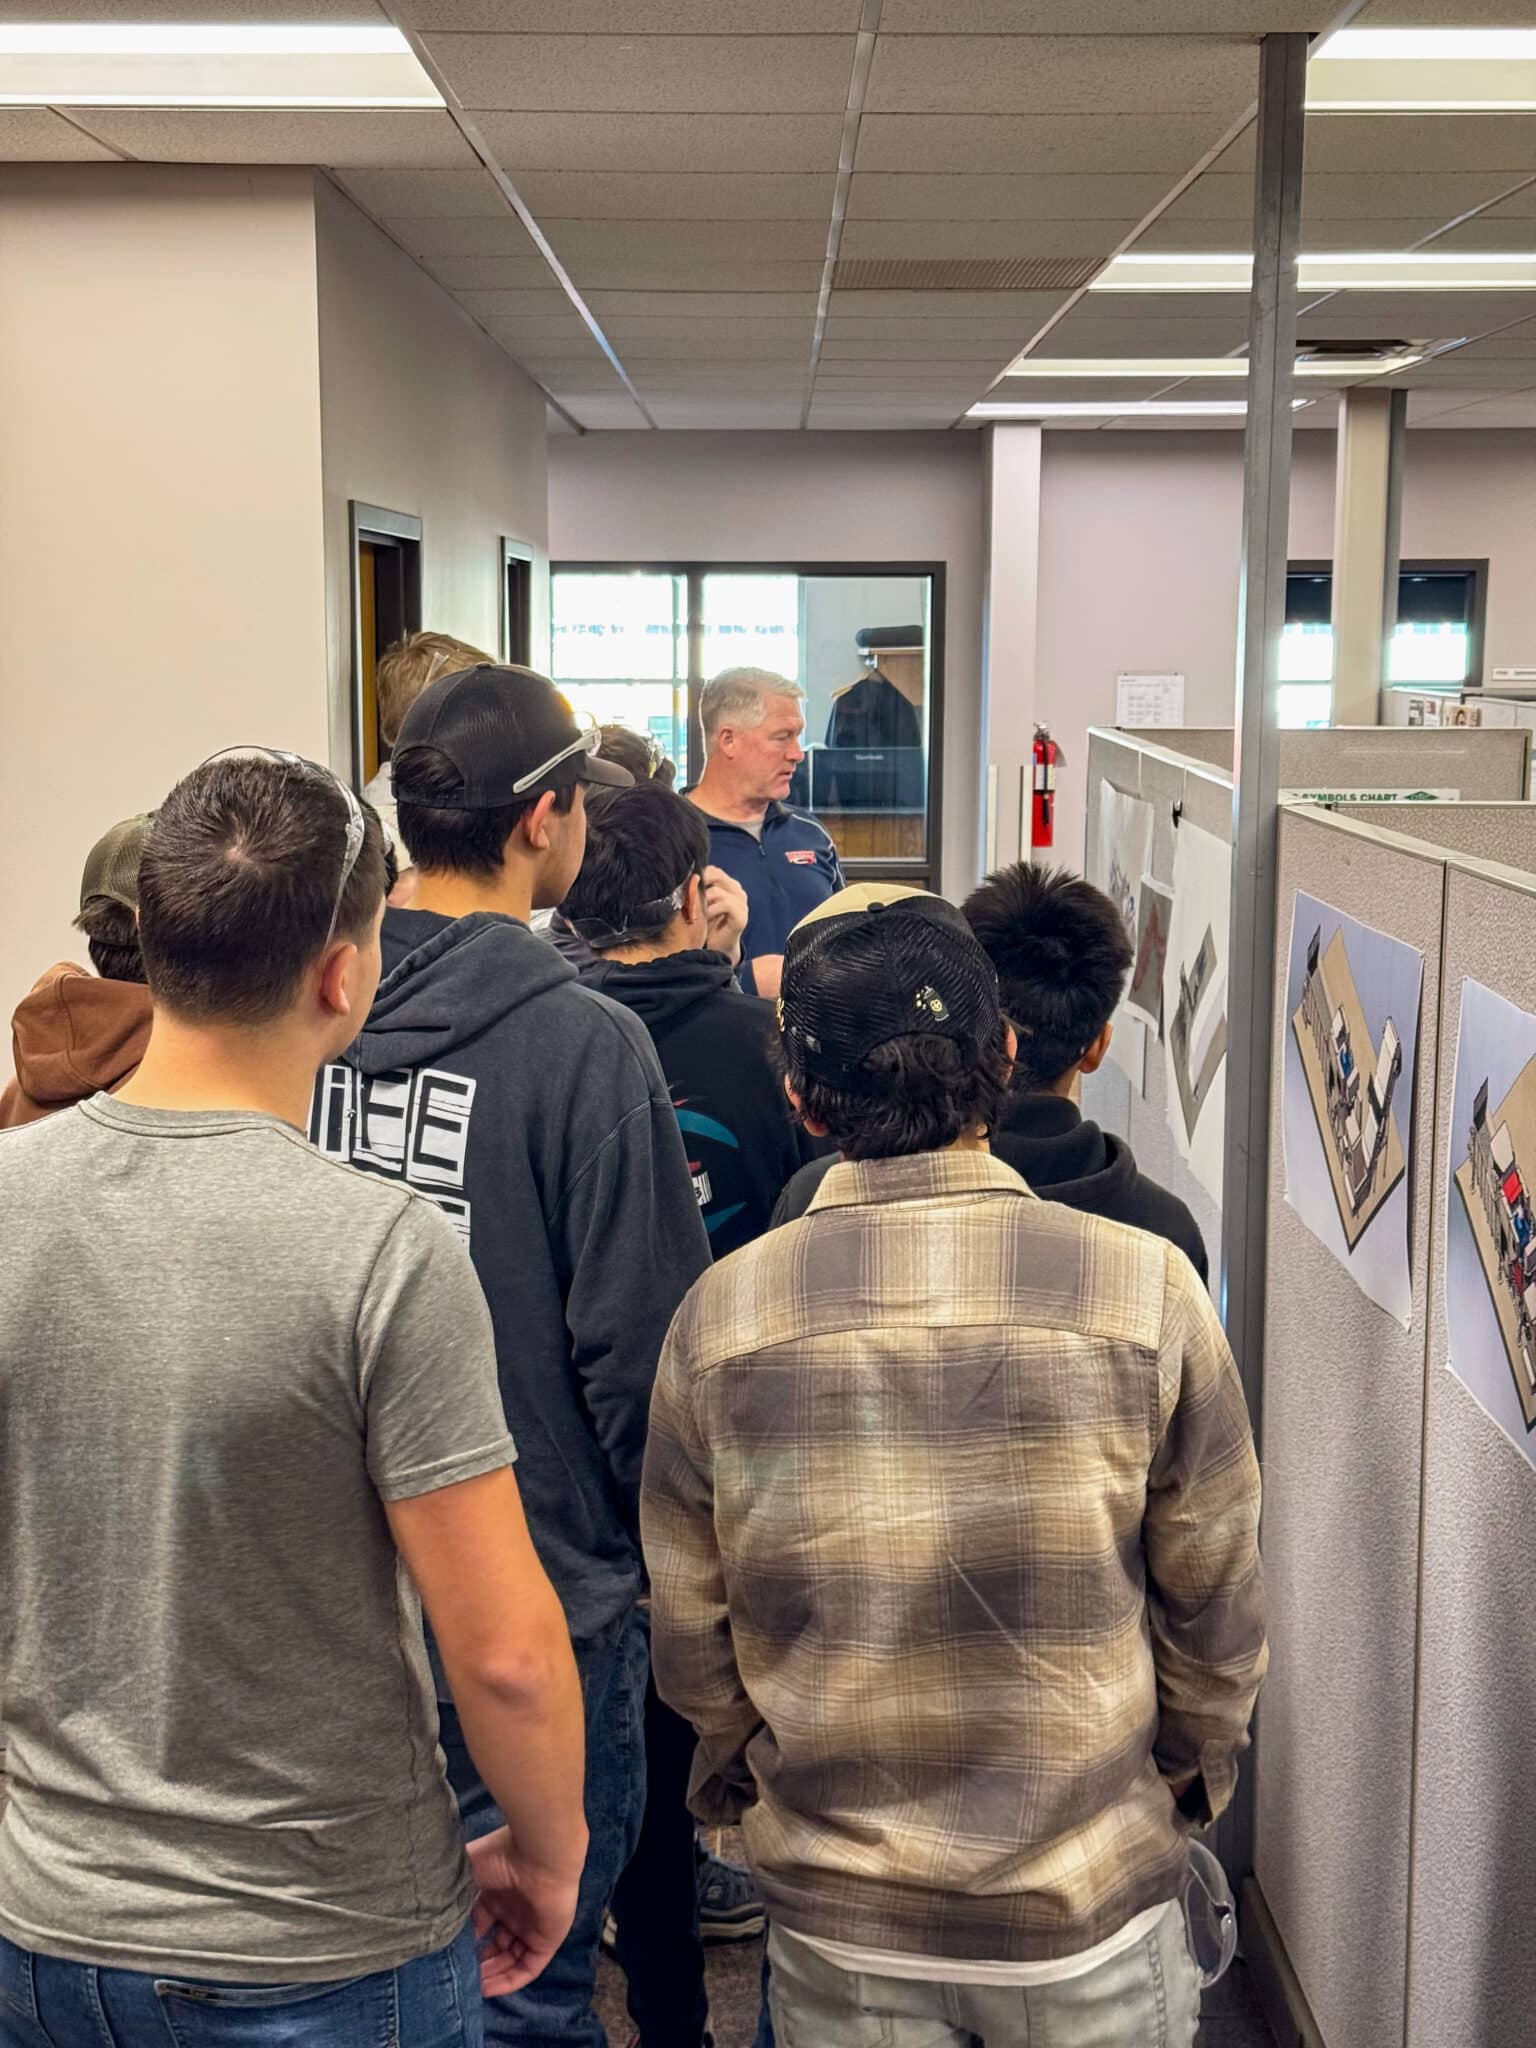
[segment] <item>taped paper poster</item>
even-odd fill
[[[1195,1178],[1217,1203],[1221,1201],[1224,1146],[1231,852],[1226,842],[1184,820],[1176,831],[1170,924],[1164,978],[1164,1051],[1167,1071],[1168,1117],[1176,1150],[1186,1159]]]
[[[1103,779],[1099,791],[1099,841],[1095,879],[1120,912],[1130,942],[1134,945],[1138,926],[1140,881],[1150,863],[1154,817],[1152,804],[1124,793]],[[1145,1095],[1146,1035],[1145,1018],[1122,1003],[1116,1013],[1109,1055],[1127,1074],[1139,1094]]]

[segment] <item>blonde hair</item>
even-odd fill
[[[450,635],[428,631],[415,631],[396,642],[377,660],[376,685],[381,738],[392,748],[408,710],[428,685],[440,676],[494,663],[494,657]]]

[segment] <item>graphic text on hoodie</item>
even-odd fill
[[[471,1228],[471,1206],[464,1193],[470,1123],[477,1083],[470,1077],[431,1067],[365,1075],[346,1065],[332,1064],[321,1071],[312,1101],[309,1140],[326,1155],[404,1184],[435,1203],[468,1245]]]

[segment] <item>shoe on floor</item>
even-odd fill
[[[701,1849],[698,1860],[698,1893],[701,1937],[707,1945],[754,1939],[762,1934],[765,1923],[764,1910],[749,1871]]]

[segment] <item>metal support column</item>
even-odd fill
[[[1406,391],[1355,388],[1342,394],[1338,438],[1332,595],[1333,651],[1333,725],[1377,725],[1388,649],[1396,623]]]
[[[1243,542],[1234,770],[1234,839],[1229,962],[1222,1297],[1225,1324],[1242,1376],[1257,1434],[1261,1433],[1264,1341],[1277,818],[1279,653],[1285,606],[1307,35],[1267,35],[1261,44],[1244,481]],[[1220,1832],[1219,1848],[1233,1877],[1240,1880],[1253,1867],[1252,1773],[1245,1773],[1238,1799]]]

